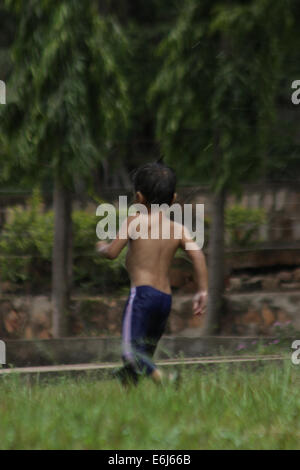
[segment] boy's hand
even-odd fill
[[[105,246],[106,248],[108,244],[106,244],[108,243],[104,241],[100,241],[96,243],[96,251],[99,252],[103,251],[104,248],[105,250]]]
[[[193,299],[193,311],[194,315],[198,315],[199,316],[204,314],[205,312],[207,301],[207,291],[200,291],[196,293]]]

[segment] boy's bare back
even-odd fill
[[[126,258],[126,267],[128,271],[132,287],[147,285],[151,286],[165,293],[171,293],[169,277],[170,266],[178,248],[182,248],[187,253],[194,265],[197,286],[199,291],[206,291],[207,287],[207,282],[205,258],[203,254],[191,237],[187,229],[181,224],[172,221],[162,212],[152,215],[150,210],[147,215],[141,214],[128,217],[121,227],[116,239],[111,242],[109,246],[104,242],[98,242],[98,249],[109,258],[113,259],[118,256],[121,250],[128,244],[128,250]]]
[[[169,220],[160,212],[159,217],[154,217],[142,215],[140,217],[147,228],[148,239],[142,238],[132,239],[130,235],[130,219],[128,222],[128,250],[126,258],[126,265],[130,278],[132,286],[149,285],[166,293],[171,293],[169,278],[169,269],[177,249],[182,245],[182,236],[180,239],[176,238],[175,227],[175,223]],[[164,239],[162,235],[163,228],[163,223],[169,224],[170,236]],[[157,233],[158,238],[151,237],[151,231]],[[179,232],[183,230],[183,226],[179,226]]]

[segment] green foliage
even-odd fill
[[[225,238],[228,249],[239,247],[243,248],[248,247],[252,247],[260,242],[258,235],[259,228],[266,223],[266,214],[264,209],[251,209],[236,205],[225,209]],[[209,243],[209,238],[211,226],[211,221],[210,217],[205,217],[205,242],[204,247],[207,247]]]
[[[21,288],[30,284],[32,290],[49,288],[51,280],[51,265],[53,241],[53,231],[54,217],[52,211],[45,211],[39,190],[34,190],[33,195],[29,201],[26,208],[18,207],[9,209],[7,222],[3,228],[0,238],[0,255],[1,263],[0,278],[2,282],[9,281],[17,284]],[[128,277],[125,265],[126,250],[124,250],[116,260],[107,260],[95,254],[96,226],[99,221],[96,216],[83,210],[75,210],[72,217],[74,238],[73,243],[73,281],[75,290],[94,292],[112,292],[116,287],[120,289],[128,285]],[[257,237],[258,228],[265,222],[265,212],[260,209],[247,209],[240,206],[235,206],[226,210],[225,217],[225,223],[228,245],[231,246],[248,247],[258,242]],[[210,220],[205,218],[205,244],[207,245],[209,234]],[[178,250],[177,257],[183,257],[182,253]]]
[[[26,210],[20,206],[9,210],[8,220],[3,229],[0,240],[0,252],[1,264],[0,275],[2,281],[19,282],[31,281],[33,286],[39,285],[44,275],[49,278],[53,235],[53,212],[43,213],[40,195],[38,191],[35,190]]]
[[[122,67],[127,54],[128,45],[121,29],[111,18],[99,18],[96,1],[86,3],[75,0],[65,0],[54,3],[48,0],[7,0],[8,11],[14,13],[17,19],[18,26],[12,51],[13,71],[7,86],[10,91],[8,104],[1,108],[1,131],[0,146],[2,153],[2,167],[1,178],[5,180],[14,177],[27,175],[29,179],[43,178],[58,172],[64,183],[70,186],[76,178],[90,177],[91,171],[109,149],[115,134],[120,135],[120,129],[126,129],[127,111],[129,103],[127,96],[127,84]]]
[[[99,293],[104,292],[108,293],[128,285],[129,281],[125,265],[126,250],[123,250],[117,259],[113,260],[108,260],[95,253],[95,244],[97,240],[96,235],[96,226],[99,221],[95,216],[82,211],[73,211],[74,252],[73,275],[74,287],[79,286],[81,290],[88,290],[89,293],[94,291]]]
[[[52,211],[44,212],[40,194],[36,189],[26,209],[18,207],[10,209],[7,222],[4,227],[0,239],[0,257],[1,261],[0,278],[2,282],[9,281],[17,284],[20,288],[30,286],[31,290],[49,289],[51,282],[51,264],[53,241],[53,231],[54,219]],[[95,253],[96,233],[96,225],[98,221],[97,216],[81,211],[74,211],[73,216],[74,237],[73,270],[74,289],[82,291],[86,290],[98,292],[110,292],[117,288],[128,285],[128,278],[125,266],[125,250],[118,259],[112,261],[102,258]]]
[[[285,156],[282,147],[276,148],[277,143],[278,115],[277,108],[280,101],[282,81],[287,74],[286,59],[293,47],[293,37],[297,36],[296,24],[292,17],[297,3],[293,0],[274,4],[271,0],[258,0],[251,2],[204,1],[186,0],[174,24],[157,49],[161,62],[160,70],[149,92],[149,98],[157,112],[157,134],[167,158],[188,181],[208,182],[215,191],[224,187],[238,191],[242,182],[261,176],[273,165],[273,159],[267,159],[269,153],[273,156],[280,152],[281,161],[290,157],[285,146]]]
[[[258,242],[257,238],[257,233],[260,226],[264,224],[266,218],[264,209],[247,209],[241,206],[235,206],[227,209],[225,212],[225,226],[228,238],[228,244],[231,246],[248,247]]]

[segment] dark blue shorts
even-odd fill
[[[155,364],[151,361],[158,342],[164,332],[167,320],[170,312],[172,299],[171,295],[163,292],[148,285],[144,286],[131,287],[130,294],[124,309],[122,327],[122,357],[126,367],[133,370],[135,374],[151,374],[156,368]]]

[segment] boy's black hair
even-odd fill
[[[140,191],[145,198],[147,204],[161,204],[165,203],[170,205],[172,202],[176,188],[176,175],[173,169],[164,164],[162,158],[155,162],[145,164],[140,167],[133,173],[132,178],[135,192]]]

